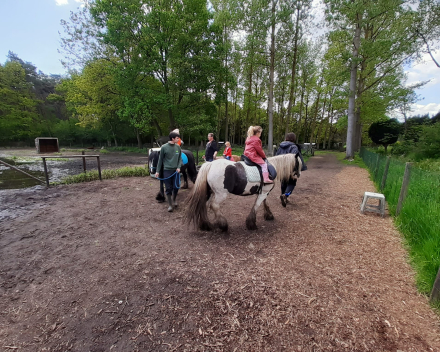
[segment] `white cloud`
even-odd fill
[[[408,77],[407,81],[407,85],[423,81],[431,80],[431,82],[425,87],[429,86],[434,85],[440,82],[440,70],[433,61],[429,54],[425,53],[422,57],[422,62],[414,64],[411,68],[406,71]],[[440,51],[435,52],[434,50],[433,55],[438,63],[440,60]]]
[[[412,108],[411,116],[418,115],[424,115],[429,113],[431,117],[438,113],[440,110],[440,103],[430,103],[425,105],[419,104],[414,104],[410,107]]]
[[[57,6],[69,5],[68,4],[68,0],[55,0]]]

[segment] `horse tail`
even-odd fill
[[[186,222],[190,224],[193,223],[201,229],[204,230],[211,230],[211,225],[208,218],[207,208],[206,204],[209,198],[210,187],[207,181],[207,177],[211,167],[212,163],[208,162],[203,164],[200,170],[199,170],[197,179],[192,191],[187,202],[186,214],[185,215]]]
[[[182,150],[182,152],[186,155],[188,159],[187,168],[188,174],[192,182],[195,183],[196,181],[197,175],[197,171],[195,163],[195,159],[193,153],[190,151],[186,150]]]

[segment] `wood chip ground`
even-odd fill
[[[231,224],[229,235],[196,231],[183,224],[183,204],[190,190],[182,190],[178,197],[180,205],[176,212],[168,214],[165,205],[155,203],[158,181],[151,178],[125,178],[31,191],[0,194],[3,211],[13,209],[0,223],[0,350],[9,351],[340,351],[440,351],[439,319],[429,306],[426,297],[417,293],[414,276],[399,234],[389,216],[383,218],[373,213],[360,214],[359,209],[364,191],[375,191],[366,170],[339,164],[333,154],[313,157],[308,164],[309,170],[303,173],[287,207],[281,207],[278,185],[269,198],[269,204],[275,216],[275,221],[265,222],[260,208],[256,232],[245,230],[245,219],[254,201],[253,197],[230,196],[221,210]]]

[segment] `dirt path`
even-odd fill
[[[278,190],[270,195],[269,202],[276,220],[265,223],[259,210],[257,231],[246,231],[244,224],[251,198],[230,196],[223,209],[230,222],[230,235],[194,231],[182,225],[183,209],[169,215],[164,204],[157,204],[153,198],[159,184],[151,178],[121,179],[59,187],[43,191],[0,195],[21,216],[0,221],[0,349],[26,351],[351,351],[440,351],[439,319],[428,306],[426,298],[418,294],[414,285],[414,276],[391,220],[371,213],[362,216],[359,211],[363,191],[375,191],[366,170],[339,165],[334,155],[311,158],[286,209],[280,205]],[[189,191],[182,191],[178,197],[182,203]]]

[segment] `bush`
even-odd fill
[[[431,126],[423,126],[421,134],[420,139],[417,145],[418,146],[416,154],[416,157],[420,160],[424,159],[429,158],[435,159],[440,158],[440,123],[437,123]]]

